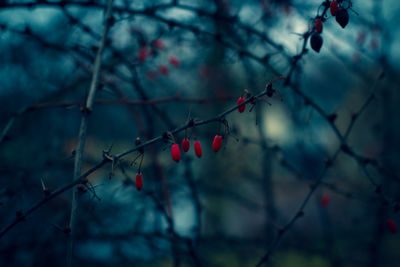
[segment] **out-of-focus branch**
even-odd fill
[[[202,104],[212,102],[233,100],[237,96],[229,96],[231,95],[213,97],[199,98],[183,97],[177,94],[173,96],[161,98],[156,98],[145,100],[139,100],[117,99],[98,99],[94,100],[94,104],[105,105],[125,105],[129,106],[150,105],[161,104],[166,103],[177,102],[197,104]],[[0,136],[0,143],[2,142],[12,126],[16,118],[30,112],[42,109],[50,108],[80,106],[84,104],[84,101],[61,101],[57,102],[46,102],[34,104],[14,114],[9,120],[6,125],[3,129]]]
[[[316,179],[314,184],[311,187],[305,198],[302,202],[299,208],[289,221],[288,223],[278,230],[278,234],[271,244],[269,248],[256,265],[257,267],[261,266],[268,261],[272,253],[276,249],[285,233],[292,227],[299,218],[303,217],[304,213],[304,209],[311,198],[313,194],[321,183],[327,171],[343,149],[343,144],[345,143],[349,133],[350,133],[357,119],[365,110],[367,106],[372,100],[374,95],[377,88],[377,83],[375,83],[371,94],[367,99],[360,109],[355,113],[354,117],[349,124],[345,132],[347,134],[343,137],[343,143],[341,143],[331,158],[327,160],[325,166]],[[382,76],[381,75],[377,78],[380,80]],[[332,126],[337,129],[335,125]]]
[[[104,27],[95,60],[94,65],[92,78],[85,106],[82,111],[82,117],[79,131],[77,148],[75,154],[74,168],[73,181],[78,181],[81,175],[84,150],[86,139],[87,127],[89,116],[93,108],[94,98],[96,93],[101,66],[103,50],[104,50],[108,33],[113,23],[112,12],[112,8],[113,0],[108,0],[105,12],[105,18]],[[73,194],[71,206],[71,211],[69,225],[70,234],[68,238],[67,251],[67,267],[72,266],[73,252],[73,245],[78,205],[79,191],[76,186],[73,191]]]

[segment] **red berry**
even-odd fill
[[[315,19],[315,28],[316,32],[321,33],[322,33],[323,28],[323,24],[321,19],[320,18],[316,18],[318,19]]]
[[[397,227],[395,222],[393,221],[395,220],[389,219],[386,222],[387,226],[390,231],[390,232],[395,233],[397,232]]]
[[[198,158],[201,158],[202,154],[202,150],[201,145],[199,141],[195,141],[194,144],[195,153]]]
[[[140,62],[144,62],[147,58],[149,54],[148,50],[146,49],[148,48],[143,47],[139,49],[138,58]]]
[[[153,41],[153,43],[154,47],[155,47],[160,50],[162,50],[166,47],[165,46],[164,42],[160,39],[157,39]]]
[[[246,105],[244,105],[239,107],[238,106],[238,110],[241,114],[242,113],[245,111]],[[245,103],[245,98],[243,97],[239,97],[238,102],[237,100],[237,105],[239,105],[243,103],[244,101]]]
[[[143,179],[142,174],[138,173],[137,172],[135,182],[137,190],[140,191],[142,189],[143,185]]]
[[[321,205],[324,209],[329,203],[330,201],[330,196],[326,194],[322,196],[321,201]]]
[[[188,152],[188,151],[190,147],[190,143],[188,139],[186,138],[184,138],[182,142],[182,148],[184,152]]]
[[[338,12],[338,2],[336,1],[332,1],[330,5],[330,11],[332,15],[332,16],[336,16],[336,15]]]
[[[163,75],[167,75],[169,74],[169,70],[167,66],[163,65],[159,65],[159,70]]]
[[[179,59],[178,58],[174,56],[170,56],[169,59],[169,63],[175,67],[179,67],[180,63]]]
[[[179,162],[181,157],[181,155],[179,147],[177,144],[173,144],[171,147],[171,156],[172,158],[175,162]]]
[[[216,135],[212,144],[212,148],[214,152],[218,152],[220,150],[222,143],[222,137],[220,135]]]

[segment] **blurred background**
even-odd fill
[[[103,160],[103,150],[115,155],[135,147],[137,136],[144,142],[183,125],[191,118],[197,120],[213,118],[236,105],[238,97],[255,95],[263,91],[267,83],[281,75],[289,78],[273,81],[274,95],[248,105],[242,114],[236,110],[225,116],[229,129],[217,121],[176,133],[174,137],[178,145],[186,135],[192,145],[177,164],[171,158],[170,143],[162,141],[145,147],[142,167],[143,189],[139,192],[134,185],[140,162],[139,152],[129,153],[113,167],[106,165],[89,176],[89,184],[80,185],[79,202],[73,240],[72,266],[255,266],[266,253],[271,252],[264,266],[319,266],[400,266],[400,238],[388,221],[400,224],[399,150],[400,146],[399,91],[400,30],[398,26],[400,5],[399,1],[344,1],[340,4],[349,14],[349,23],[343,30],[322,0],[265,0],[261,1],[217,0],[140,1],[114,0],[112,12],[113,23],[107,38],[93,111],[89,118],[83,161],[84,172]],[[106,1],[82,0],[0,0],[0,230],[4,228],[44,197],[43,188],[53,191],[73,181],[74,158],[83,106],[92,80],[93,65],[103,30]],[[71,216],[72,190],[67,190],[38,209],[0,238],[0,266],[65,266],[70,235],[67,227]],[[309,41],[317,16],[323,16],[322,47],[319,53],[311,49]],[[211,149],[215,134],[223,135],[222,149],[216,153]],[[193,144],[196,139],[202,144],[202,158],[195,157]],[[307,200],[310,189],[315,189]]]

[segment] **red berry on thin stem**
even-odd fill
[[[142,189],[143,185],[143,178],[141,173],[137,173],[136,176],[135,182],[137,190],[140,191]]]
[[[397,227],[395,222],[393,221],[395,220],[389,219],[386,222],[387,226],[390,231],[390,232],[395,233],[397,232]]]
[[[326,194],[322,196],[321,201],[321,205],[324,209],[329,203],[330,201],[330,196]]]
[[[182,142],[182,148],[184,152],[188,152],[188,151],[190,147],[190,143],[188,139],[186,138],[184,138]]]
[[[330,11],[332,16],[336,16],[338,12],[338,2],[336,1],[332,1],[330,4]]]
[[[199,141],[195,141],[194,144],[195,153],[198,158],[201,158],[202,154],[202,150],[201,145]]]
[[[171,156],[172,158],[175,162],[179,162],[181,157],[181,155],[179,147],[177,144],[173,144],[171,147]]]
[[[222,137],[220,135],[216,135],[212,144],[212,148],[214,152],[218,152],[220,150],[222,143]]]
[[[243,113],[245,110],[246,106],[245,104],[242,106],[238,107],[238,111],[241,113]],[[237,105],[239,105],[243,103],[244,101],[245,103],[245,98],[243,97],[239,97],[238,102],[237,100]]]
[[[320,18],[316,18],[318,19],[315,19],[315,26],[316,32],[321,33],[322,33],[323,28],[323,24],[321,19]]]

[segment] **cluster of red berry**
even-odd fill
[[[329,8],[331,15],[335,17],[338,24],[343,28],[345,28],[349,21],[349,15],[347,10],[351,7],[351,0],[344,1],[346,0],[331,1],[327,1],[322,4],[327,9]],[[323,43],[323,40],[320,34],[322,33],[323,29],[323,22],[326,19],[322,16],[317,16],[314,21],[313,33],[311,34],[310,43],[313,50],[319,53]],[[347,8],[342,4],[347,1]]]
[[[178,144],[173,144],[171,147],[171,155],[172,159],[176,162],[179,162],[181,158],[181,154],[180,149]],[[195,154],[198,158],[201,158],[202,156],[202,148],[200,143],[201,142],[197,140],[194,142],[194,146]],[[190,147],[190,143],[189,139],[185,137],[182,142],[182,149],[185,153],[188,152]]]
[[[156,50],[160,51],[165,50],[166,47],[164,42],[160,39],[157,39],[152,42],[150,47],[144,46],[139,49],[138,54],[138,60],[142,63],[146,61],[149,56],[153,56],[157,54]],[[175,56],[169,56],[168,60],[170,64],[171,65],[175,67],[179,67],[180,63],[179,59]],[[158,71],[163,75],[168,75],[169,73],[169,68],[164,64],[160,64],[158,67]],[[152,80],[156,79],[157,75],[157,72],[153,70],[148,70],[147,75],[148,79]]]
[[[174,162],[179,162],[181,158],[181,154],[179,145],[174,142],[171,147],[171,157]],[[218,152],[222,145],[222,139],[223,139],[221,135],[217,134],[214,138],[212,145],[212,149],[214,152]],[[140,165],[139,167],[139,171],[136,175],[135,183],[137,190],[141,190],[143,186],[143,177],[140,171]],[[237,102],[237,108],[240,113],[242,113],[245,111],[246,105],[244,102],[246,101],[244,97],[240,96]],[[200,141],[195,140],[194,144],[194,148],[195,154],[198,158],[202,158],[202,149]],[[182,141],[182,149],[185,153],[189,151],[190,147],[190,141],[186,136]],[[137,139],[136,145],[140,144],[140,139]]]
[[[181,154],[179,146],[177,144],[173,144],[171,147],[171,155],[172,159],[176,162],[179,162],[181,158]],[[214,152],[218,152],[220,149],[222,145],[222,136],[217,134],[214,138],[212,145],[212,148]],[[197,139],[194,143],[194,145],[195,155],[199,158],[201,158],[202,154],[202,148],[200,143]],[[238,100],[237,102],[238,108],[237,108],[240,113],[244,113],[246,106],[246,104],[242,104],[245,102],[245,99],[242,95]],[[185,137],[182,142],[182,149],[184,152],[188,152],[190,147],[190,143],[189,138]]]

